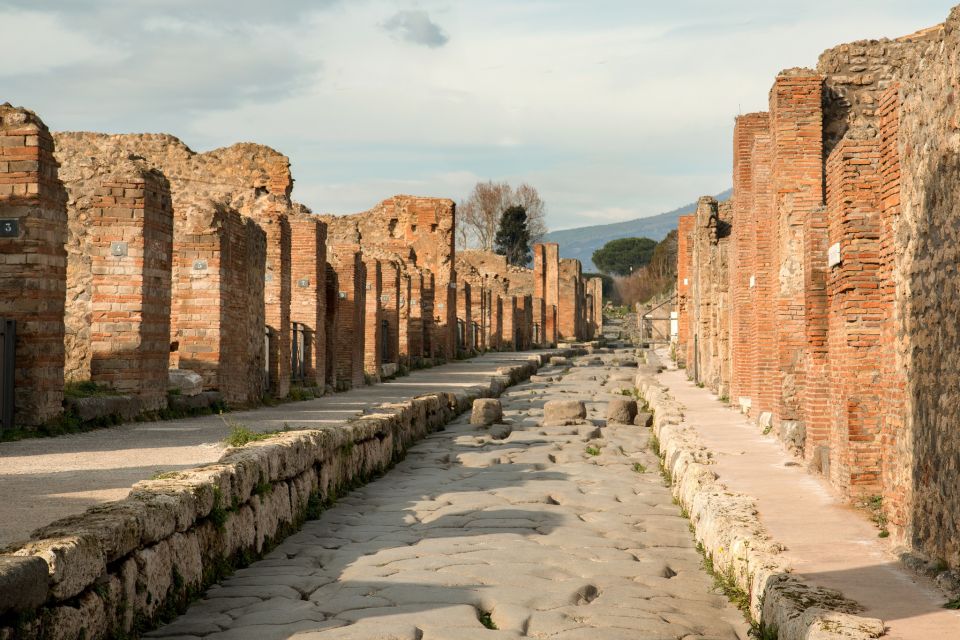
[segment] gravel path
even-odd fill
[[[581,358],[563,378],[549,383],[544,376],[561,375],[561,369],[545,370],[530,383],[511,388],[502,398],[507,425],[475,427],[464,418],[422,441],[390,474],[351,494],[261,560],[213,588],[184,615],[149,636],[156,638],[235,640],[436,639],[554,638],[558,640],[741,639],[748,637],[741,613],[712,591],[712,579],[703,572],[686,523],[657,472],[655,457],[648,450],[649,429],[604,423],[604,409],[610,394],[629,386],[636,369],[614,367],[605,355],[606,364]],[[543,402],[553,399],[582,399],[588,404],[588,423],[563,427],[541,427]]]

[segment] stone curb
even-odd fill
[[[376,407],[376,412],[339,426],[284,433],[226,451],[218,462],[134,484],[127,499],[98,505],[37,530],[28,542],[7,546],[0,558],[0,640],[101,639],[138,635],[178,609],[240,562],[248,562],[264,554],[275,543],[297,530],[308,514],[345,492],[385,471],[404,456],[408,447],[469,409],[476,398],[498,395],[507,387],[530,377],[553,355],[571,355],[572,351],[554,351],[528,357],[525,363],[499,369],[489,382],[454,393],[437,393]]]
[[[853,615],[862,608],[838,592],[810,585],[791,575],[791,569],[783,555],[783,547],[771,539],[758,518],[754,498],[729,491],[710,467],[713,454],[704,447],[693,429],[683,424],[683,408],[655,378],[653,371],[645,370],[636,377],[635,386],[654,413],[653,431],[658,440],[661,460],[671,479],[673,493],[691,521],[696,539],[712,562],[715,573],[731,581],[749,597],[750,619],[766,628],[776,630],[778,640],[866,640],[882,637],[885,626],[881,620]],[[655,354],[648,352],[648,362],[654,366]]]

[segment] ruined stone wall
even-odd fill
[[[66,192],[57,177],[58,164],[53,154],[54,146],[50,133],[39,117],[29,111],[4,104],[0,106],[0,228],[4,229],[0,242],[0,280],[4,293],[0,300],[0,318],[16,321],[15,424],[29,427],[36,426],[54,418],[61,412],[64,378],[64,314],[67,256],[64,247],[67,237]]]
[[[727,260],[727,248],[730,229],[729,221],[721,218],[719,203],[713,198],[705,197],[700,199],[694,218],[695,224],[692,234],[693,251],[689,286],[690,329],[688,371],[694,380],[705,385],[723,398],[729,395],[729,356],[728,352],[729,332],[728,314],[729,306],[727,298],[729,279]],[[729,207],[725,208],[729,216]]]
[[[729,345],[694,353],[706,376],[729,360],[732,394],[753,417],[766,422],[845,494],[880,496],[894,538],[954,567],[960,566],[960,529],[954,516],[960,509],[960,438],[952,427],[960,417],[960,377],[956,373],[960,342],[953,328],[960,298],[960,282],[955,269],[960,223],[955,205],[960,193],[958,77],[960,73],[960,11],[957,7],[943,25],[897,40],[865,41],[837,47],[821,55],[818,73],[801,69],[785,71],[776,80],[770,96],[771,113],[739,117],[734,136],[734,180],[729,247]],[[712,310],[718,299],[710,261],[702,259],[710,234],[698,228],[694,235],[692,322],[681,322],[681,331],[713,332],[724,323]],[[689,279],[690,264],[682,250],[678,265]]]
[[[434,274],[434,293],[432,350],[434,355],[445,358],[453,357],[456,343],[456,289],[450,285],[456,284],[454,232],[455,226],[455,203],[446,199],[397,195],[382,202],[369,211],[344,217],[355,224],[361,243],[392,251],[399,255],[412,266],[429,269]]]
[[[293,184],[287,157],[263,145],[244,143],[197,154],[175,137],[162,134],[127,134],[119,135],[73,132],[54,133],[57,157],[65,168],[88,165],[92,157],[102,166],[114,166],[133,156],[164,175],[169,182],[174,213],[174,255],[181,253],[180,228],[193,238],[196,224],[181,224],[188,212],[197,208],[232,210],[255,221],[267,235],[267,257],[260,278],[264,283],[264,320],[273,332],[268,363],[271,394],[282,397],[289,392],[291,353],[290,299],[291,291],[290,235],[288,216],[295,210],[290,195]],[[182,358],[173,353],[174,362],[196,359],[194,352]],[[172,341],[176,347],[185,341],[174,335]],[[238,336],[227,341],[243,342],[246,337]],[[238,396],[251,396],[254,389],[250,389]],[[229,325],[223,330],[229,332],[235,328]]]
[[[955,515],[960,511],[960,438],[955,425],[960,417],[960,377],[957,373],[960,356],[960,338],[955,330],[960,297],[960,280],[956,272],[960,217],[956,205],[960,189],[960,110],[957,103],[960,42],[960,7],[953,9],[945,24],[942,38],[918,50],[907,63],[899,84],[900,114],[895,133],[899,155],[900,211],[886,211],[895,244],[893,270],[896,289],[894,308],[896,363],[908,373],[904,412],[904,442],[893,444],[893,452],[908,451],[911,467],[908,473],[895,462],[887,476],[892,481],[902,474],[912,486],[912,504],[909,508],[908,538],[932,558],[945,560],[953,567],[960,567],[960,526]]]

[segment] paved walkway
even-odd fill
[[[187,613],[150,636],[172,640],[277,640],[295,637],[299,640],[458,640],[533,637],[560,640],[638,640],[659,638],[746,640],[743,615],[711,590],[712,580],[703,572],[687,526],[657,473],[657,460],[648,450],[649,430],[631,426],[606,426],[601,418],[608,394],[631,384],[637,369],[591,366],[574,368],[559,382],[522,384],[502,396],[508,426],[473,427],[462,418],[413,447],[404,461],[381,479],[355,491],[258,562],[211,589]],[[543,402],[548,399],[587,400],[591,424],[563,427],[540,427]],[[598,456],[586,452],[587,446],[597,446]]]
[[[942,609],[945,598],[931,582],[910,572],[899,563],[888,542],[878,537],[878,531],[863,514],[842,503],[823,479],[810,474],[784,451],[773,436],[763,436],[756,426],[738,412],[720,403],[716,396],[688,381],[684,372],[671,368],[660,375],[661,381],[685,407],[685,421],[697,429],[704,444],[715,453],[715,470],[729,489],[756,497],[761,520],[775,540],[786,545],[788,555],[796,573],[819,585],[835,589],[865,606],[864,615],[883,619],[889,628],[887,637],[899,640],[925,640],[960,638],[960,612]],[[662,363],[669,363],[666,353],[660,353]]]
[[[125,498],[132,485],[157,473],[183,469],[217,461],[226,447],[222,441],[233,429],[228,423],[241,424],[254,431],[262,431],[340,423],[387,402],[395,402],[438,391],[454,391],[489,382],[498,367],[509,366],[541,351],[486,354],[475,358],[417,371],[393,381],[308,401],[282,404],[272,408],[171,421],[129,424],[74,435],[0,443],[0,546],[27,538],[32,531],[57,519],[80,512],[93,504]]]

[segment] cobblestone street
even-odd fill
[[[213,587],[180,618],[148,635],[155,638],[257,639],[450,639],[531,637],[565,639],[735,639],[748,637],[742,614],[713,590],[713,579],[704,572],[687,524],[658,473],[657,459],[649,450],[650,429],[641,426],[605,424],[606,403],[631,386],[636,368],[616,366],[615,360],[633,358],[622,353],[577,358],[571,367],[547,367],[530,382],[509,389],[502,397],[505,424],[477,427],[464,416],[420,443],[386,476],[349,494],[260,561]],[[543,407],[547,400],[583,400],[588,420],[568,426],[544,426]]]

